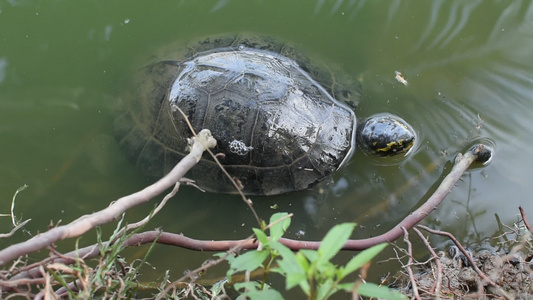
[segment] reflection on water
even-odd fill
[[[0,190],[1,199],[10,199],[16,189],[26,182],[30,187],[18,196],[17,213],[34,220],[28,228],[33,232],[45,229],[50,218],[66,222],[81,214],[105,207],[112,199],[142,187],[149,181],[126,161],[111,137],[112,105],[121,92],[127,73],[149,60],[157,49],[178,41],[186,42],[198,36],[244,31],[282,37],[363,82],[364,98],[356,111],[360,119],[384,111],[403,117],[417,131],[420,143],[413,154],[400,163],[381,163],[358,151],[348,166],[336,174],[326,194],[317,195],[316,190],[273,197],[254,197],[256,210],[265,218],[277,210],[296,213],[288,235],[318,240],[333,224],[355,220],[362,225],[355,235],[361,237],[378,234],[391,227],[429,196],[435,185],[450,169],[454,156],[480,137],[494,141],[496,152],[493,162],[485,168],[472,170],[428,221],[467,240],[476,241],[496,230],[495,213],[505,222],[514,222],[519,204],[532,214],[530,172],[533,166],[531,145],[533,78],[533,4],[529,1],[309,1],[270,1],[266,2],[217,0],[200,2],[191,1],[146,3],[142,2],[108,3],[104,1],[81,3],[54,1],[35,3],[16,1],[0,3],[0,130],[1,137]],[[192,189],[182,189],[178,198],[154,219],[153,226],[199,238],[240,238],[249,234],[254,219],[241,200],[232,196],[200,193]],[[194,259],[176,262],[176,269],[194,268],[206,255],[190,254]],[[141,219],[152,206],[132,210],[127,218]],[[404,85],[395,79],[395,70],[400,72],[410,84]],[[6,200],[0,210],[5,211],[9,208]]]
[[[5,58],[0,58],[0,83],[5,79],[6,75],[6,68],[8,64],[7,59]]]

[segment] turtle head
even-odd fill
[[[392,114],[379,114],[370,117],[363,122],[358,128],[357,137],[359,144],[365,151],[381,157],[398,155],[407,153],[414,146],[416,138],[416,134],[410,125],[402,119]]]

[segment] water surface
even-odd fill
[[[471,171],[456,187],[441,207],[430,215],[427,222],[452,232],[468,244],[479,245],[480,239],[497,231],[495,215],[508,223],[515,222],[519,204],[532,215],[530,171],[533,166],[531,145],[533,78],[533,7],[530,1],[233,1],[99,1],[83,2],[10,0],[0,4],[0,212],[8,212],[13,194],[18,187],[28,183],[29,188],[19,195],[15,212],[19,218],[33,218],[26,229],[33,234],[46,229],[50,220],[64,223],[107,206],[113,199],[141,188],[152,182],[123,157],[112,133],[113,107],[122,94],[129,74],[146,62],[154,60],[159,49],[203,36],[237,32],[249,32],[272,36],[288,41],[309,55],[328,64],[337,71],[362,81],[364,98],[356,112],[360,118],[385,111],[397,114],[412,124],[419,136],[419,143],[413,154],[399,163],[374,159],[358,151],[348,166],[337,173],[328,196],[318,198],[315,191],[294,193],[283,196],[253,199],[259,214],[265,219],[278,210],[295,213],[288,237],[318,239],[335,223],[356,221],[361,225],[353,237],[366,237],[380,233],[394,225],[427,198],[450,168],[455,155],[479,140],[490,141],[495,149],[494,160],[489,166]],[[148,226],[201,239],[228,239],[246,237],[255,224],[251,213],[238,197],[203,193],[185,187]],[[155,266],[172,269],[176,277],[185,269],[194,268],[211,255],[160,245],[152,258]],[[151,203],[128,212],[127,219],[133,221],[144,217],[155,204]],[[409,81],[406,86],[394,78],[397,70]],[[3,231],[11,230],[9,217],[1,222]],[[12,241],[26,239],[30,234],[20,232]],[[93,243],[93,234],[82,239],[82,243]],[[135,249],[133,255],[142,256],[145,249]],[[159,277],[163,272],[146,270]],[[72,241],[63,244],[72,248]]]

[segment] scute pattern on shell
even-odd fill
[[[347,84],[337,80],[324,68],[318,68],[293,48],[270,39],[245,35],[206,39],[189,48],[185,54],[175,54],[169,58],[147,66],[127,100],[128,109],[116,121],[117,134],[122,137],[120,143],[146,172],[156,176],[168,171],[185,154],[186,138],[192,135],[181,113],[170,108],[175,105],[185,113],[196,132],[207,127],[218,141],[215,153],[220,152],[226,155],[221,161],[229,173],[240,181],[246,194],[269,195],[304,189],[328,176],[340,167],[354,152],[356,119],[352,108],[331,96],[336,94],[357,102],[359,97],[358,86],[351,81]],[[205,154],[199,164],[193,168],[187,176],[195,180],[200,187],[213,192],[236,193],[235,189],[210,157]],[[235,140],[246,146],[235,152]]]

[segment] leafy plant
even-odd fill
[[[324,237],[318,250],[301,250],[295,253],[279,241],[289,226],[290,219],[287,213],[275,213],[270,220],[270,238],[266,233],[266,225],[262,229],[252,228],[261,245],[261,249],[249,251],[236,257],[231,256],[227,258],[230,265],[227,275],[228,279],[240,271],[251,272],[258,269],[263,269],[263,277],[261,281],[248,281],[233,284],[236,290],[242,291],[241,298],[246,297],[253,299],[283,299],[281,293],[266,284],[267,275],[271,272],[278,273],[285,277],[286,290],[292,289],[297,286],[307,295],[308,299],[327,299],[338,291],[351,292],[355,290],[360,295],[371,297],[377,297],[385,299],[407,299],[403,295],[388,288],[369,283],[343,281],[348,276],[366,264],[387,246],[387,244],[380,244],[363,251],[353,258],[344,266],[338,266],[329,261],[338,253],[349,238],[355,227],[355,223],[345,223],[334,226]]]

